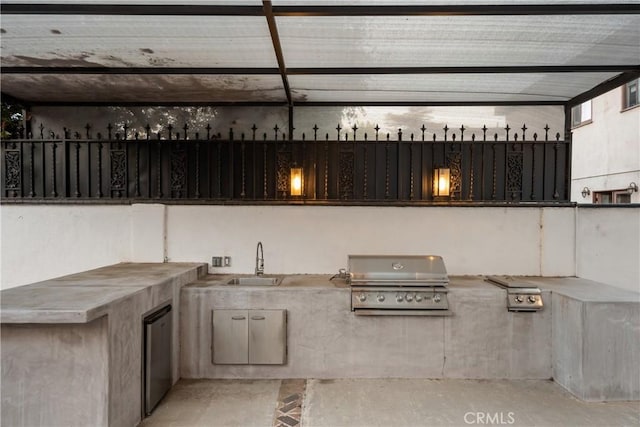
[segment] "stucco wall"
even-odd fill
[[[592,191],[617,190],[627,188],[631,181],[640,185],[640,106],[622,112],[622,86],[607,93],[592,100],[592,122],[574,129],[572,137],[572,181],[571,200],[580,203],[592,203],[592,194],[583,199],[581,192],[584,187],[588,187]],[[632,194],[631,203],[640,203],[640,192]]]
[[[211,262],[211,256],[232,256],[232,267],[210,271],[248,273],[254,271],[256,242],[263,241],[267,273],[333,273],[346,264],[348,254],[376,253],[438,254],[444,256],[450,274],[499,274],[574,275],[574,214],[572,209],[562,208],[345,207],[293,206],[183,206],[143,205],[121,206],[66,206],[2,205],[2,287],[6,288],[124,261],[161,262],[165,260]]]
[[[577,276],[584,278],[605,283],[622,288],[640,292],[640,208],[610,208],[587,207],[578,209],[576,229],[577,267]]]
[[[368,207],[250,206],[167,206],[168,256],[171,261],[210,261],[211,255],[232,256],[232,267],[214,271],[229,272],[250,272],[254,271],[256,243],[261,240],[265,248],[265,273],[336,273],[339,268],[347,266],[347,254],[405,253],[410,254],[437,254],[443,256],[450,274],[497,274],[574,275],[573,242],[573,210],[548,208]]]
[[[231,256],[232,266],[225,268],[210,268],[210,272],[249,273],[254,272],[256,243],[261,240],[264,244],[266,273],[333,273],[346,266],[348,254],[398,253],[443,255],[450,275],[500,274],[556,276],[577,276],[640,292],[640,209],[631,208],[473,207],[355,207],[325,206],[237,206],[136,204],[131,206],[35,205],[1,205],[2,289],[125,261],[149,262],[178,261],[211,263],[211,256]]]
[[[1,284],[3,289],[83,271],[128,260],[131,253],[131,207],[114,206],[62,205],[1,205],[0,210]]]

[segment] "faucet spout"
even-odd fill
[[[256,255],[255,276],[259,276],[264,274],[264,258],[263,247],[262,242],[258,242],[256,250]]]

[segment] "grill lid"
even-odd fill
[[[446,285],[449,281],[442,257],[431,255],[424,256],[406,255],[348,255],[349,283],[357,284],[368,283],[372,284],[377,283],[409,284],[416,285],[424,284],[431,285]]]

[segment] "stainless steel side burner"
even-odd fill
[[[507,307],[508,311],[517,312],[533,312],[542,310],[544,306],[541,291],[537,286],[520,280],[517,280],[510,276],[488,276],[484,279],[488,282],[506,290],[507,292]]]
[[[440,256],[386,255],[349,255],[347,281],[351,286],[351,309],[357,315],[392,315],[443,316],[450,315],[447,285],[449,281],[444,263]]]

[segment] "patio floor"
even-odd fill
[[[497,425],[532,426],[640,426],[640,402],[587,403],[578,400],[552,381],[534,380],[462,380],[390,379],[347,379],[325,380],[180,380],[151,415],[142,422],[141,427],[190,426],[266,426],[309,427],[436,426]]]

